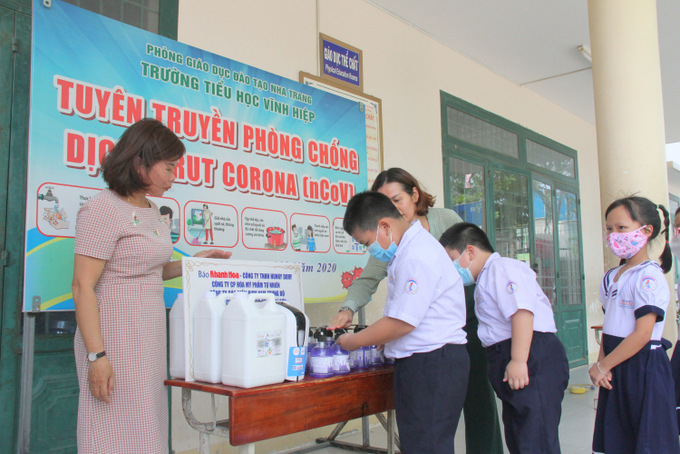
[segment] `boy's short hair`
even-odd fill
[[[446,248],[458,251],[461,254],[469,244],[487,252],[495,252],[487,236],[483,230],[475,224],[463,222],[455,224],[444,232],[440,238],[440,243]]]
[[[161,206],[159,209],[159,211],[162,216],[167,215],[172,219],[173,215],[173,211],[170,207],[166,206]]]
[[[367,231],[376,229],[380,220],[386,218],[403,219],[398,210],[390,199],[383,194],[378,192],[366,191],[355,195],[348,202],[343,221],[343,227],[347,233],[351,235],[357,230]]]

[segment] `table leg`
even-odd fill
[[[211,454],[209,453],[210,443],[209,438],[209,434],[204,432],[199,432],[199,454]]]
[[[184,414],[188,424],[195,430],[199,432],[199,454],[209,454],[209,447],[210,443],[209,436],[210,434],[229,439],[229,435],[228,420],[222,421],[216,421],[216,411],[214,405],[212,407],[212,422],[206,423],[199,422],[195,417],[191,409],[192,393],[191,389],[182,388],[182,405]],[[253,450],[250,454],[255,454]],[[249,451],[243,451],[245,454]]]
[[[394,410],[389,410],[387,413],[387,454],[394,454]]]
[[[255,454],[255,447],[254,443],[249,443],[239,447],[239,454]]]

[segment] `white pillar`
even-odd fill
[[[665,152],[665,136],[658,38],[656,0],[589,0],[588,4],[596,119],[601,198],[603,210],[615,199],[631,195],[639,195],[668,207],[668,188]],[[677,326],[675,322],[675,295],[673,277],[668,274],[672,297],[666,321],[664,336],[673,342],[677,339]],[[650,250],[650,258],[657,259],[664,242],[658,239]],[[605,262],[608,268],[615,265],[619,261],[609,252],[605,250]]]

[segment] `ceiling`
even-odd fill
[[[420,30],[509,80],[544,97],[590,123],[595,124],[591,63],[577,51],[577,46],[584,44],[589,47],[589,33],[587,0],[571,1],[524,0],[520,2],[489,0],[365,0]],[[680,41],[680,2],[676,0],[657,0],[659,40],[665,119],[666,143],[680,142],[680,53],[677,46]]]

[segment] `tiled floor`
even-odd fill
[[[567,390],[562,406],[562,417],[560,427],[560,441],[563,454],[592,454],[591,448],[592,434],[595,414],[594,400],[597,396],[597,390],[589,390],[582,394],[574,394]],[[386,444],[386,433],[380,426],[371,428],[370,437],[371,445],[384,448]],[[587,366],[571,370],[570,385],[589,383]],[[465,453],[465,442],[463,421],[462,417],[455,439],[455,447],[456,453]],[[361,443],[362,436],[358,431],[337,438],[339,439],[355,443]],[[314,454],[338,454],[347,453],[351,451],[335,448],[325,448],[314,451]]]

